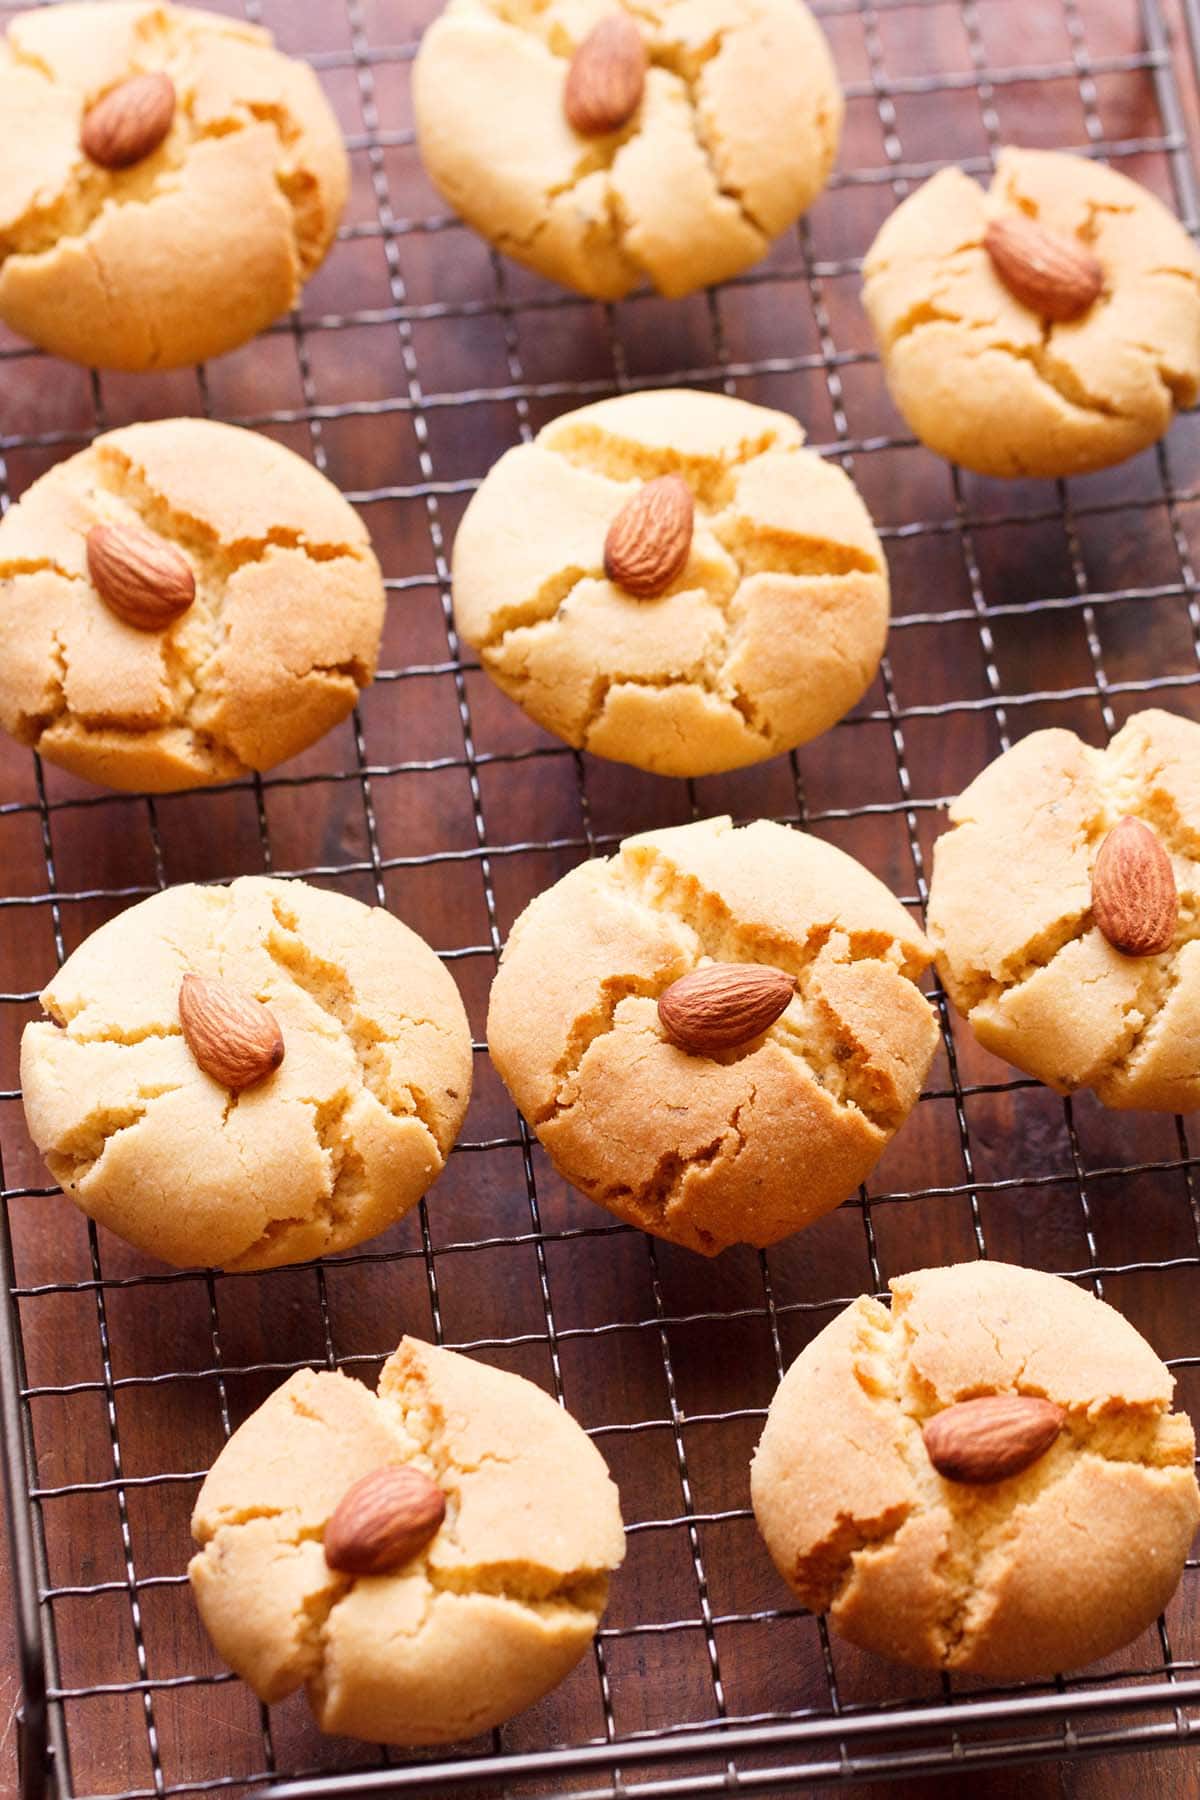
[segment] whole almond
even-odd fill
[[[381,1574],[408,1562],[433,1538],[445,1517],[445,1498],[436,1484],[420,1470],[410,1466],[383,1466],[357,1481],[346,1491],[324,1529],[324,1558],[331,1569],[353,1575]]]
[[[90,108],[84,117],[80,141],[85,154],[94,162],[107,169],[123,169],[141,160],[159,147],[170,129],[176,108],[176,91],[171,78],[162,72],[133,76],[119,83]]]
[[[1051,230],[1020,213],[1008,213],[989,222],[983,242],[998,276],[1014,297],[1046,319],[1060,323],[1077,317],[1090,307],[1103,289],[1103,269],[1096,257],[1077,240]]]
[[[1093,914],[1099,930],[1113,947],[1129,956],[1147,956],[1161,953],[1172,945],[1178,920],[1179,899],[1170,858],[1156,835],[1142,821],[1127,815],[1107,834],[1093,869],[1091,885]]]
[[[220,980],[187,974],[181,984],[178,1003],[183,1036],[199,1067],[221,1085],[237,1092],[258,1082],[278,1068],[286,1052],[280,1027],[271,1011],[256,999]]]
[[[683,570],[690,553],[694,523],[694,502],[688,485],[678,475],[667,475],[647,481],[620,510],[609,527],[604,546],[604,568],[608,579],[639,599],[659,596]]]
[[[191,606],[195,597],[195,579],[189,563],[173,545],[153,534],[125,525],[96,525],[87,533],[86,548],[89,576],[109,609],[127,624],[148,631],[163,630]]]
[[[995,1395],[960,1402],[931,1417],[923,1427],[922,1437],[932,1465],[945,1479],[968,1484],[983,1484],[1001,1481],[1024,1470],[1042,1456],[1058,1436],[1066,1416],[1060,1405],[1032,1395]]]
[[[570,127],[584,135],[601,135],[620,129],[632,117],[641,102],[645,81],[647,58],[642,36],[628,13],[621,11],[602,19],[579,44],[570,63],[564,91],[564,110]]]
[[[762,1033],[784,1012],[795,990],[794,979],[776,968],[760,964],[716,963],[698,968],[669,986],[658,1000],[658,1015],[666,1033],[679,1048],[703,1056],[738,1047]]]

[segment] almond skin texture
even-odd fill
[[[666,1034],[679,1047],[694,1054],[707,1055],[735,1048],[760,1035],[784,1012],[795,990],[794,980],[784,972],[766,965],[733,963],[704,965],[674,983],[658,999],[658,1014]]]
[[[694,523],[694,503],[690,490],[680,476],[666,475],[647,482],[620,510],[609,527],[604,546],[604,568],[609,580],[637,598],[653,598],[663,593],[683,570],[690,552]]]
[[[346,1491],[323,1532],[325,1560],[332,1570],[356,1576],[383,1574],[411,1560],[437,1533],[445,1516],[445,1498],[435,1483],[420,1470],[409,1466],[385,1466],[361,1478]]]
[[[186,559],[167,540],[126,525],[96,525],[88,533],[86,543],[88,569],[93,584],[110,610],[125,623],[147,632],[165,629],[190,608],[195,598],[195,577]]]
[[[279,1067],[285,1054],[283,1037],[274,1015],[258,1000],[221,981],[190,974],[184,977],[179,992],[179,1011],[183,1035],[199,1067],[214,1080],[235,1092],[259,1082]]]
[[[925,1422],[922,1434],[927,1454],[936,1471],[948,1480],[974,1485],[998,1482],[1017,1474],[1037,1461],[1057,1438],[1066,1416],[1062,1407],[1036,1396],[993,1395],[954,1404]]]
[[[1014,297],[1043,317],[1054,322],[1065,322],[1080,316],[1093,304],[1103,288],[1103,269],[1095,256],[1075,240],[1052,231],[1021,214],[1011,213],[990,221],[983,242],[998,276]]]
[[[1092,903],[1095,922],[1105,939],[1117,950],[1129,956],[1148,956],[1166,951],[1173,942],[1178,919],[1179,899],[1170,857],[1153,831],[1138,819],[1126,815],[1107,836],[1092,871]]]
[[[111,170],[123,169],[140,161],[160,146],[170,129],[176,108],[176,92],[170,77],[162,72],[132,76],[106,93],[85,115],[81,132],[81,147],[92,162]]]
[[[626,124],[639,107],[644,89],[647,58],[643,40],[631,17],[622,10],[600,21],[580,43],[570,63],[564,91],[564,110],[568,122],[574,130],[589,137],[613,132]]]

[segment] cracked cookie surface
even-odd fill
[[[0,108],[7,144],[0,166],[0,319],[47,350],[83,363],[129,370],[172,367],[220,354],[244,342],[290,308],[329,248],[346,200],[350,172],[339,129],[311,69],[273,50],[270,33],[245,23],[186,7],[103,3],[49,7],[15,16],[0,47]],[[159,148],[127,169],[111,171],[89,160],[80,146],[81,119],[99,98],[131,76],[160,70],[172,77],[177,101],[173,126]]]
[[[901,1662],[1007,1679],[1042,1678],[1092,1662],[1125,1645],[1153,1622],[1176,1588],[1200,1515],[1191,1424],[1170,1410],[1174,1379],[1139,1333],[1118,1312],[1058,1276],[987,1261],[909,1274],[891,1282],[891,1310],[864,1295],[843,1311],[801,1353],[776,1393],[751,1470],[755,1516],[777,1568],[801,1600],[852,1642]],[[941,1478],[930,1462],[920,1434],[925,1420],[956,1402],[992,1393],[1043,1396],[1067,1411],[1061,1435],[1037,1461],[1009,1479],[974,1486]]]
[[[217,1649],[265,1702],[277,1701],[303,1684],[323,1731],[415,1746],[472,1737],[527,1707],[563,1679],[590,1644],[607,1601],[608,1577],[623,1561],[624,1539],[617,1492],[598,1451],[575,1421],[541,1389],[513,1374],[406,1337],[382,1370],[377,1395],[338,1372],[297,1372],[240,1427],[218,1458],[198,1496],[191,1527],[201,1550],[188,1569],[199,1611]],[[354,1578],[328,1569],[322,1547],[323,1530],[344,1492],[364,1475],[388,1464],[413,1464],[438,1484],[447,1500],[444,1525],[416,1558],[387,1574]]]
[[[386,911],[301,882],[244,876],[227,887],[178,886],[128,909],[86,939],[40,995],[48,1019],[29,1023],[22,1038],[21,1072],[28,1129],[55,1179],[83,1211],[142,1250],[178,1266],[271,1267],[338,1251],[383,1231],[411,1208],[440,1173],[466,1111],[472,1076],[470,1031],[454,981],[426,943]],[[179,984],[188,972],[222,980],[268,1005],[285,1037],[285,1060],[271,1077],[235,1096],[200,1069],[182,1035],[178,1009]]]
[[[386,606],[382,577],[362,521],[320,471],[274,441],[246,430],[195,418],[132,426],[108,433],[37,480],[0,522],[0,725],[51,761],[95,782],[126,790],[174,791],[268,769],[309,746],[348,714],[374,673]],[[165,631],[143,631],[123,622],[103,603],[88,574],[86,534],[98,523],[132,525],[166,539],[187,559],[196,579],[195,603]]]
[[[874,1165],[918,1097],[938,1036],[932,1009],[914,984],[931,955],[925,939],[898,901],[861,865],[827,843],[767,821],[737,828],[725,817],[629,838],[612,860],[584,863],[532,902],[512,929],[492,991],[487,1029],[491,1058],[562,1176],[622,1220],[710,1256],[736,1242],[768,1245],[799,1230],[847,1198]],[[704,961],[769,963],[795,977],[797,993],[768,1031],[737,1049],[710,1057],[686,1053],[667,1038],[657,1015],[657,996]]]
[[[1114,170],[1069,153],[1008,149],[1000,152],[991,188],[986,192],[957,168],[945,168],[897,208],[881,229],[865,260],[863,299],[880,347],[883,368],[894,402],[918,438],[936,452],[982,474],[1006,477],[1072,475],[1107,467],[1143,450],[1167,432],[1176,408],[1193,404],[1200,381],[1200,257],[1182,225],[1149,191]],[[1052,324],[1015,298],[997,275],[983,242],[989,221],[1012,214],[1023,215],[1079,243],[1100,261],[1105,282],[1100,296],[1078,319]]]
[[[671,298],[727,278],[755,263],[821,192],[830,175],[841,131],[844,101],[821,29],[800,0],[630,0],[626,8],[642,35],[649,63],[642,103],[623,129],[599,136],[581,136],[566,122],[562,96],[571,57],[592,28],[614,10],[611,0],[452,0],[422,41],[414,70],[414,105],[420,152],[431,181],[463,219],[504,252],[550,278],[596,298],[617,299],[645,280]]]
[[[936,842],[927,924],[945,989],[984,1047],[1062,1093],[1089,1086],[1106,1106],[1183,1113],[1200,1107],[1200,724],[1155,708],[1133,716],[1105,750],[1096,750],[1061,728],[1034,733],[986,768],[949,809],[952,830]],[[1093,920],[1091,874],[1106,835],[1125,814],[1137,817],[1153,830],[1170,856],[1181,905],[1173,943],[1161,955],[1127,956],[1109,944]]]
[[[802,447],[803,431],[792,417],[718,394],[665,389],[624,395],[565,414],[495,464],[463,517],[452,555],[457,626],[490,675],[535,721],[574,746],[665,775],[694,776],[744,766],[789,750],[825,731],[858,702],[874,677],[885,641],[889,614],[888,567],[867,510],[844,472]],[[696,511],[690,555],[679,576],[655,599],[638,599],[605,577],[604,550],[607,527],[643,482],[668,473],[679,474],[692,490]]]

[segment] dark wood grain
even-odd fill
[[[34,993],[56,962],[42,833],[49,832],[64,949],[158,881],[225,878],[267,867],[260,800],[274,869],[313,877],[390,907],[447,953],[481,1039],[494,949],[526,901],[599,842],[698,813],[800,815],[914,902],[941,819],[937,809],[1011,736],[1054,722],[1103,740],[1102,670],[1116,723],[1144,702],[1135,684],[1173,676],[1166,703],[1200,717],[1197,647],[1180,555],[1197,556],[1200,421],[1180,420],[1164,453],[1070,486],[1068,523],[1053,485],[960,480],[905,438],[872,359],[853,266],[897,196],[891,182],[841,182],[811,214],[810,252],[845,271],[809,283],[794,236],[767,259],[765,278],[677,304],[636,298],[607,313],[501,263],[463,229],[399,230],[392,266],[377,231],[381,193],[398,221],[441,217],[410,144],[407,58],[356,66],[345,6],[265,0],[260,12],[287,49],[332,54],[323,77],[346,130],[363,140],[366,95],[386,136],[376,161],[355,150],[352,228],[306,293],[298,334],[285,326],[197,374],[101,378],[32,356],[2,365],[10,495],[100,426],[200,410],[262,425],[359,497],[393,591],[380,680],[360,709],[369,791],[349,724],[263,785],[147,802],[102,794],[47,768],[44,818],[30,757],[0,746],[0,842],[3,891],[31,902],[0,913],[0,989]],[[703,378],[725,359],[742,369],[730,389],[798,414],[815,444],[860,443],[852,471],[888,539],[896,617],[887,670],[852,720],[789,760],[687,787],[563,753],[472,669],[455,675],[435,566],[474,483],[505,448],[571,402],[557,384]],[[606,1625],[615,1631],[687,1619],[686,1629],[605,1640],[614,1729],[621,1734],[718,1714],[713,1655],[730,1717],[830,1704],[815,1621],[746,1617],[789,1604],[746,1515],[748,1459],[778,1375],[758,1257],[736,1251],[711,1264],[619,1229],[563,1239],[607,1222],[535,1157],[538,1243],[511,1106],[482,1054],[464,1143],[510,1142],[455,1155],[427,1210],[443,1338],[557,1389],[609,1456],[630,1522],[681,1518],[684,1470],[696,1513],[726,1515],[695,1529],[717,1625],[706,1642],[693,1544],[679,1523],[634,1534]],[[420,1221],[414,1216],[354,1259],[256,1277],[143,1281],[161,1271],[101,1232],[102,1321],[95,1289],[29,1293],[19,1302],[32,1388],[31,1412],[41,1487],[113,1481],[109,1372],[125,1477],[124,1514],[112,1488],[46,1500],[41,1507],[54,1586],[113,1584],[112,1591],[52,1602],[66,1689],[186,1675],[208,1682],[153,1692],[153,1722],[168,1786],[227,1776],[241,1793],[265,1767],[260,1712],[241,1684],[224,1680],[179,1580],[195,1488],[225,1436],[279,1380],[278,1366],[337,1359],[369,1378],[402,1331],[435,1332]],[[911,1268],[976,1255],[965,1149],[978,1184],[978,1222],[990,1254],[1063,1272],[1172,1261],[1105,1277],[1103,1290],[1169,1357],[1197,1356],[1197,1230],[1183,1173],[1094,1174],[1180,1157],[1174,1121],[1107,1114],[1021,1085],[954,1027],[960,1081],[998,1086],[965,1101],[965,1142],[953,1098],[926,1099],[869,1182],[870,1209],[852,1203],[767,1258],[785,1363],[854,1293]],[[871,82],[901,78],[890,124],[906,162],[987,156],[991,107],[1002,138],[1031,144],[1156,143],[1162,132],[1150,72],[1120,65],[1142,46],[1134,0],[1082,0],[1078,8],[985,3],[887,7],[866,30],[863,15],[836,6],[825,20],[851,98],[843,170],[882,170],[890,156]],[[889,1785],[915,1799],[1196,1795],[1196,1757],[1172,1752]],[[85,1223],[46,1187],[15,1101],[0,1101],[0,1138],[21,1289],[91,1280]],[[142,1696],[116,1692],[65,1702],[78,1790],[114,1793],[154,1779]],[[500,1737],[514,1751],[602,1736],[606,1721],[593,1661]],[[936,1699],[938,1683],[835,1646],[834,1666],[843,1705]],[[373,1760],[368,1748],[319,1738],[297,1698],[271,1716],[277,1767],[349,1769]],[[361,0],[354,13],[377,49],[411,43],[433,0]],[[1194,1567],[1167,1615],[1175,1658],[1200,1654]],[[980,55],[997,68],[1063,66],[1061,77],[997,85],[982,102],[968,80]],[[33,1001],[2,1007],[0,1090],[17,1087],[16,1046]],[[1145,147],[1118,164],[1171,200],[1170,157]],[[13,1791],[12,1677],[0,1681],[0,1792]],[[1161,1667],[1159,1639],[1151,1632],[1107,1665],[1113,1674]],[[966,81],[929,97],[902,87],[936,69]],[[1100,597],[1090,621],[1080,607],[1037,608],[1084,585]],[[1073,70],[1077,55],[1118,60],[1089,90]],[[123,1525],[140,1589],[140,1636],[134,1632]],[[1180,1398],[1200,1410],[1200,1372],[1184,1369]],[[929,1078],[933,1094],[952,1088],[945,1049]],[[990,663],[972,608],[992,606]],[[506,1235],[522,1241],[488,1250],[457,1247]],[[684,1423],[672,1429],[668,1373]]]

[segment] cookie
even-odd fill
[[[1170,1411],[1174,1379],[1139,1333],[1115,1310],[1059,1277],[1000,1263],[980,1262],[907,1274],[891,1282],[891,1310],[865,1295],[839,1314],[800,1354],[775,1395],[750,1473],[754,1513],[772,1558],[791,1589],[848,1641],[903,1663],[1000,1679],[1039,1679],[1087,1664],[1127,1644],[1156,1619],[1179,1581],[1200,1513],[1190,1421]],[[998,1409],[984,1397],[1008,1397]]]
[[[793,418],[725,396],[690,390],[655,390],[609,399],[562,416],[496,463],[467,509],[453,549],[453,587],[457,627],[495,681],[538,723],[574,746],[661,774],[693,776],[733,769],[785,752],[826,730],[859,701],[875,674],[886,638],[890,602],[886,561],[869,515],[845,473],[801,447],[804,433]],[[625,525],[626,559],[606,554],[620,526],[666,476],[678,502],[665,519],[652,507],[648,531]],[[639,558],[648,549],[676,552],[674,569],[647,594]]]
[[[332,1733],[413,1746],[473,1737],[527,1707],[561,1681],[587,1650],[606,1605],[609,1574],[621,1564],[625,1547],[618,1496],[601,1456],[570,1415],[524,1378],[406,1337],[382,1370],[377,1395],[340,1373],[306,1370],[295,1374],[240,1427],[220,1454],[198,1496],[191,1527],[200,1549],[188,1568],[195,1599],[215,1647],[264,1702],[275,1702],[303,1685],[319,1727]],[[346,1491],[383,1467],[416,1471],[413,1486],[439,1490],[445,1516],[437,1526],[438,1507],[399,1549],[401,1560],[358,1558],[388,1565],[365,1575],[330,1566],[330,1521],[341,1508],[338,1564],[346,1563]],[[370,1536],[377,1545],[396,1524],[377,1513]],[[361,1506],[349,1529],[365,1536]]]
[[[1158,709],[1134,715],[1105,750],[1096,750],[1062,728],[1035,732],[985,769],[950,808],[951,831],[936,842],[927,924],[945,989],[984,1047],[1062,1093],[1089,1086],[1106,1106],[1186,1113],[1200,1106],[1200,944],[1195,935],[1200,896],[1200,724]],[[1161,846],[1178,907],[1154,953],[1130,954],[1111,943],[1097,920],[1094,887],[1100,851],[1126,816],[1141,821],[1153,847]]]
[[[328,480],[299,456],[257,433],[198,419],[175,419],[114,430],[39,478],[0,522],[0,725],[52,762],[91,781],[125,790],[174,791],[265,770],[307,748],[348,714],[375,671],[385,607],[383,580],[364,524]],[[135,532],[158,542],[157,555],[194,584],[194,599],[183,612],[147,630],[132,623],[97,586],[89,536],[99,526]]]
[[[717,0],[693,9],[653,0],[624,12],[607,0],[551,0],[542,7],[513,8],[497,0],[452,0],[421,42],[412,77],[418,147],[431,182],[464,220],[502,251],[541,274],[588,295],[613,301],[645,281],[672,298],[730,277],[752,265],[818,196],[829,178],[840,136],[844,104],[825,38],[800,0]],[[591,89],[591,105],[568,102],[568,83]],[[615,87],[629,81],[623,101],[605,115]],[[606,39],[587,41],[599,26]]]
[[[992,184],[986,192],[958,169],[946,167],[900,205],[884,224],[865,260],[863,294],[893,401],[919,440],[940,454],[984,475],[1060,477],[1101,469],[1144,450],[1166,432],[1177,408],[1194,404],[1200,382],[1200,257],[1180,222],[1142,186],[1095,161],[1064,153],[1011,149],[1001,151]],[[1030,236],[1031,224],[1051,234]]]
[[[296,303],[302,284],[325,259],[350,186],[348,160],[337,124],[310,68],[274,51],[269,32],[191,7],[103,2],[40,8],[12,17],[0,49],[0,111],[7,148],[0,158],[0,320],[45,349],[78,362],[132,371],[171,367],[219,355],[243,343]]]
[[[917,1099],[938,1036],[931,1008],[914,984],[931,955],[924,938],[897,900],[856,861],[823,841],[764,820],[739,828],[721,817],[628,839],[612,859],[582,864],[531,903],[513,927],[493,986],[487,1027],[494,1065],[563,1177],[623,1221],[709,1256],[739,1241],[763,1247],[792,1234],[838,1205],[865,1178]],[[698,1011],[706,1031],[690,1031]]]
[[[439,1174],[465,1114],[471,1083],[471,1037],[455,983],[423,940],[387,912],[299,882],[245,876],[226,887],[177,886],[128,909],[85,939],[40,995],[47,1018],[27,1025],[20,1049],[27,1127],[56,1181],[85,1213],[150,1255],[174,1264],[263,1269],[345,1249],[384,1230],[410,1210]],[[181,986],[189,975],[220,985],[215,993],[248,1008],[251,1026],[221,1017],[206,1035],[181,1014]],[[240,1086],[236,1055],[262,1014],[264,1005],[283,1056],[265,1060],[253,1085]],[[214,1035],[234,1067],[210,1055]]]

